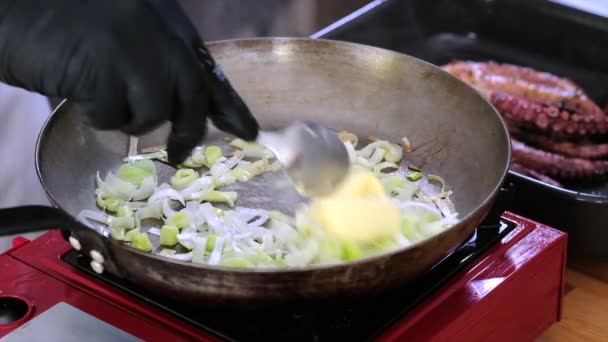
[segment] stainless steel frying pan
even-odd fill
[[[103,229],[96,230],[79,227],[73,218],[83,209],[96,209],[94,174],[116,169],[127,154],[129,137],[119,132],[98,131],[85,126],[73,104],[64,101],[55,111],[44,127],[38,142],[37,163],[40,178],[53,202],[66,213],[53,208],[31,207],[0,211],[4,233],[60,227],[81,245],[83,253],[93,253],[105,271],[153,291],[185,301],[238,306],[284,303],[288,301],[371,294],[412,281],[452,251],[468,237],[487,214],[504,179],[510,160],[510,145],[506,127],[497,112],[470,87],[434,66],[405,55],[373,47],[334,41],[277,38],[273,39],[247,39],[209,43],[209,49],[265,129],[284,126],[296,118],[317,121],[337,130],[347,130],[364,137],[372,135],[397,142],[406,135],[416,148],[405,159],[402,165],[412,164],[444,177],[454,194],[452,198],[462,218],[461,223],[438,235],[409,247],[388,254],[333,266],[271,270],[213,267],[171,260],[136,250],[105,237]],[[263,177],[240,189],[240,205],[290,211],[300,198],[287,192],[277,193],[270,185],[276,180]],[[163,145],[168,129],[164,127],[140,138],[140,147]],[[227,134],[211,129],[206,141],[222,143]],[[166,165],[158,164],[161,181],[175,171]]]

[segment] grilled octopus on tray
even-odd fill
[[[592,101],[579,86],[567,79],[531,68],[510,64],[491,62],[453,61],[442,68],[469,84],[490,101],[505,120],[512,138],[513,156],[512,170],[538,179],[552,185],[561,186],[560,182],[572,182],[605,179],[608,173],[608,157],[608,143],[595,143],[607,137],[608,133],[608,117],[597,104]]]

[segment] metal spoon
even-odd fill
[[[339,138],[337,134],[323,125],[311,122],[296,121],[284,128],[272,131],[259,131],[256,142],[270,149],[275,155],[298,192],[304,197],[317,196],[323,196],[331,193],[347,174],[350,164],[349,157],[343,142]],[[141,159],[138,155],[138,138],[130,135],[129,146],[129,160]],[[168,162],[165,155],[156,159],[170,166],[177,167]]]
[[[257,142],[267,147],[274,153],[300,194],[304,196],[322,196],[331,192],[345,176],[350,166],[348,154],[343,143],[333,131],[317,123],[297,121],[282,129],[275,131],[259,131]],[[199,61],[212,77],[212,81],[217,83],[217,87],[229,88],[238,97],[221,68],[215,61],[207,49],[201,47],[197,49]]]
[[[265,146],[274,153],[300,194],[304,196],[321,196],[330,194],[346,175],[350,167],[349,157],[344,145],[335,132],[320,124],[312,122],[297,121],[282,129],[274,131],[260,131],[257,142]]]

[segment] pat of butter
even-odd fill
[[[378,196],[385,194],[384,187],[378,179],[373,173],[359,169],[352,169],[347,176],[337,188],[327,197],[366,197],[375,195]]]
[[[340,239],[363,242],[391,236],[399,232],[400,226],[400,210],[387,196],[381,183],[372,173],[359,170],[353,170],[336,191],[328,196],[314,200],[311,206],[313,216],[324,228],[330,234]]]

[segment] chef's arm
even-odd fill
[[[254,140],[258,132],[258,124],[242,100],[222,74],[191,23],[175,0],[108,0],[100,1],[64,0],[0,0],[0,81],[49,96],[67,98],[78,105],[81,113],[90,124],[99,129],[118,129],[130,134],[140,134],[156,127],[167,120],[173,122],[167,145],[171,162],[181,162],[204,136],[208,117],[221,129],[247,140]]]

